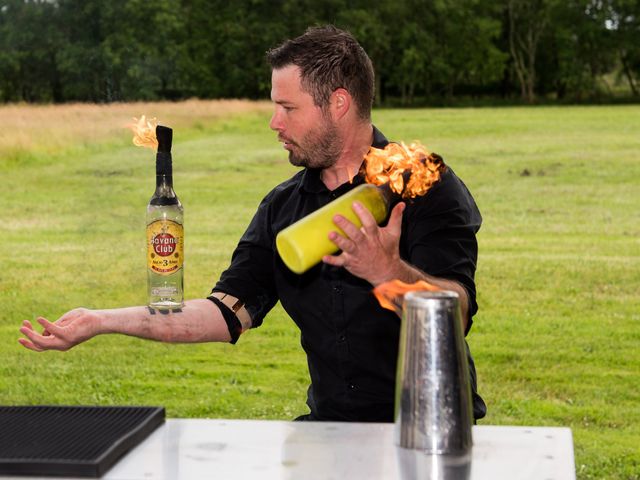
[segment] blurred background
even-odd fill
[[[452,105],[469,103],[556,102],[616,102],[640,100],[640,1],[627,0],[339,0],[0,0],[0,102],[99,102],[227,98],[268,99],[270,74],[263,58],[266,50],[289,37],[301,34],[308,25],[331,23],[351,31],[370,54],[377,72],[377,105],[396,106]]]

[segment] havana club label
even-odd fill
[[[151,223],[147,226],[147,256],[148,268],[155,273],[162,275],[169,275],[181,269],[183,265],[184,251],[184,246],[183,225],[170,220],[158,220]]]

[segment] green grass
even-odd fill
[[[468,339],[476,359],[481,393],[490,407],[484,424],[569,426],[573,431],[578,479],[640,479],[640,111],[638,106],[599,107],[375,110],[374,121],[391,139],[410,141],[416,139],[442,155],[471,189],[483,213],[477,281],[480,310]],[[304,403],[308,374],[295,327],[278,306],[260,328],[244,335],[237,345],[166,345],[118,336],[99,337],[66,353],[34,354],[16,342],[20,320],[41,314],[53,319],[75,306],[104,308],[145,302],[144,211],[154,185],[153,153],[127,145],[124,137],[52,154],[32,149],[1,160],[3,189],[0,312],[0,404],[162,404],[173,417],[220,417],[289,419],[306,411]],[[263,195],[294,171],[267,124],[268,114],[257,113],[231,119],[204,121],[174,133],[174,184],[186,210],[186,297],[204,297],[229,260],[233,248]]]

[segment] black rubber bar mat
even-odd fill
[[[165,412],[163,407],[37,406],[0,406],[0,475],[28,475],[100,477],[123,455],[137,445],[164,422]]]

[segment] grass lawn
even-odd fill
[[[186,255],[185,285],[187,298],[207,296],[264,194],[295,171],[267,125],[270,109],[266,103],[192,102],[185,104],[135,104],[112,106],[0,107],[0,169],[3,183],[0,222],[3,228],[0,279],[0,404],[133,404],[164,405],[171,417],[207,417],[289,419],[307,411],[304,402],[308,375],[295,326],[277,306],[267,318],[263,327],[245,334],[236,345],[166,345],[120,336],[102,336],[66,353],[34,354],[17,344],[19,322],[43,315],[53,320],[72,307],[108,308],[145,303],[144,211],[155,184],[153,152],[130,145],[130,134],[120,127],[143,112],[174,128],[174,186],[185,207]],[[373,120],[390,139],[416,141],[441,154],[472,191],[483,213],[477,281],[480,309],[468,339],[476,360],[480,390],[490,409],[484,424],[569,426],[573,431],[578,479],[640,479],[640,135],[640,106],[377,110]]]

